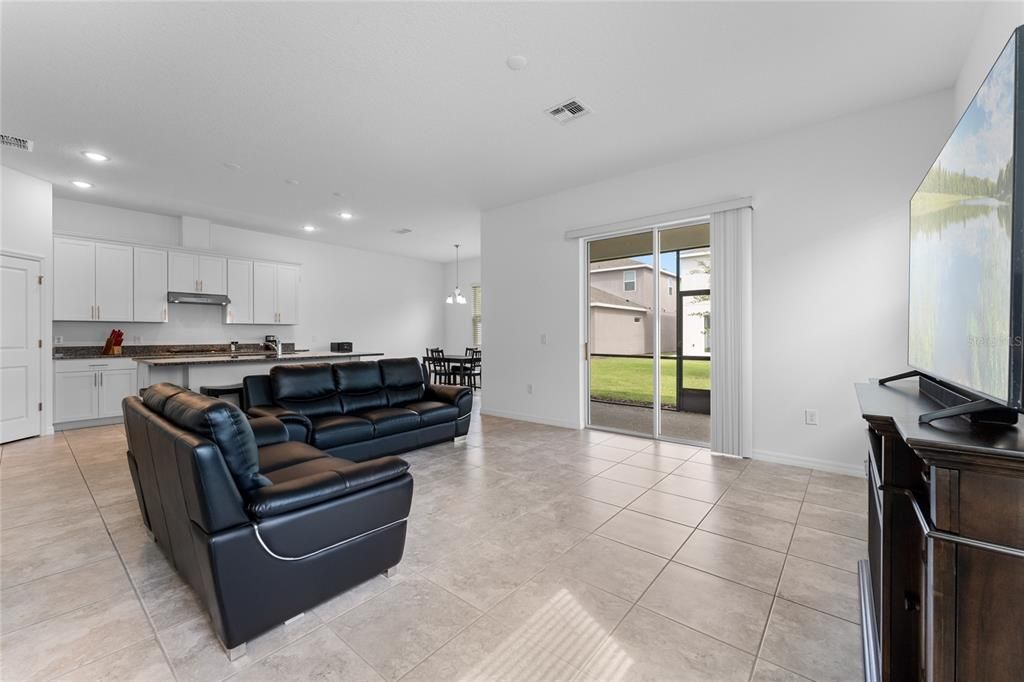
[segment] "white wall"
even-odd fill
[[[582,423],[581,244],[563,239],[566,230],[635,219],[733,197],[754,196],[754,447],[756,456],[858,473],[864,458],[863,426],[851,384],[906,368],[908,200],[952,126],[952,91],[946,91],[851,115],[776,137],[486,212],[482,218],[482,267],[488,274],[483,300],[487,323],[487,412],[574,427]],[[804,408],[818,409],[820,426],[804,426]]]
[[[963,113],[1008,40],[1013,30],[1024,23],[1024,2],[992,2],[986,9],[956,82],[954,105],[957,119]]]
[[[52,354],[52,309],[51,276],[53,219],[52,212],[52,184],[6,167],[2,167],[2,180],[0,186],[0,251],[16,254],[41,257],[44,280],[42,293],[41,330],[43,340],[42,359],[41,396],[43,404],[42,433],[52,433],[53,380],[52,375],[52,363],[48,361]]]
[[[463,354],[466,348],[472,346],[472,285],[481,284],[481,258],[474,258],[460,261],[460,286],[467,299],[467,305],[444,304],[444,313],[445,325],[443,347],[448,353]],[[444,297],[453,290],[456,284],[455,262],[444,265]],[[484,320],[483,335],[486,339],[486,314]]]
[[[356,351],[383,352],[390,356],[422,355],[424,347],[444,337],[442,264],[393,255],[365,251],[219,225],[211,225],[211,250],[228,255],[298,263],[302,265],[299,324],[294,326],[270,325],[222,325],[222,312],[213,306],[171,305],[168,323],[118,323],[56,322],[53,334],[63,336],[64,345],[101,344],[112,327],[124,329],[128,345],[139,335],[143,344],[255,342],[272,333],[303,348],[327,349],[331,341],[353,341]],[[181,243],[181,219],[59,199],[54,203],[54,229],[56,233],[175,247]]]

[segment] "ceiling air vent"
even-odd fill
[[[400,228],[398,229],[391,230],[396,234],[403,235],[408,234],[412,232],[412,230],[408,228]]]
[[[547,110],[547,113],[558,122],[564,124],[587,115],[591,110],[577,99],[571,99],[567,101]]]
[[[5,134],[0,134],[0,145],[20,150],[29,152],[33,151],[34,144],[33,141],[27,139]]]

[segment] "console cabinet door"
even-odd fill
[[[54,300],[54,320],[95,320],[95,246],[93,242],[63,238],[54,238],[53,286]]]
[[[198,258],[198,267],[199,289],[202,293],[223,295],[227,293],[227,258],[201,255]]]
[[[114,244],[95,243],[95,285],[96,319],[111,321],[131,321],[133,317],[133,247]]]
[[[76,371],[74,372],[57,372],[54,376],[54,393],[55,399],[54,422],[64,422],[97,418],[98,412],[98,371]]]
[[[198,256],[194,254],[179,252],[170,252],[168,258],[168,291],[177,292],[199,292]]]
[[[299,290],[299,267],[287,265],[277,265],[277,322],[281,324],[296,324],[298,320]]]
[[[98,417],[117,417],[122,415],[121,401],[124,397],[134,394],[136,389],[136,370],[130,369],[106,370],[97,373],[99,377],[98,406]]]
[[[167,275],[168,253],[164,250],[134,247],[134,320],[141,322],[168,322],[167,285],[168,279]]]
[[[277,311],[276,290],[276,277],[277,265],[270,263],[255,262],[253,268],[253,321],[257,324],[275,324]]]
[[[231,302],[227,306],[225,314],[225,323],[230,324],[251,324],[253,320],[253,271],[254,265],[252,261],[236,259],[227,259],[227,294]]]

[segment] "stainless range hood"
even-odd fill
[[[192,304],[211,305],[226,306],[231,302],[228,296],[217,294],[211,294],[192,292],[168,292],[167,297],[168,303]]]

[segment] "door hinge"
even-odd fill
[[[38,341],[38,348],[42,348],[43,346],[43,341],[44,340],[40,339]]]
[[[38,411],[40,411],[41,412],[43,408],[43,404],[44,403],[40,402],[38,404]]]
[[[43,284],[44,275],[39,275],[38,278],[38,284],[41,285]]]

